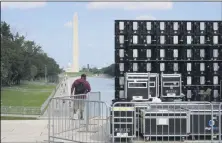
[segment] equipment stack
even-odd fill
[[[120,100],[126,100],[126,104],[132,106],[135,126],[133,128],[133,132],[137,132],[148,139],[153,136],[168,137],[192,137],[192,139],[202,136],[209,136],[213,138],[213,134],[218,137],[222,137],[221,133],[216,129],[221,128],[218,122],[222,122],[222,110],[220,106],[222,99],[222,21],[171,21],[149,20],[144,21],[140,20],[115,20],[115,98],[116,104],[111,107],[113,111]],[[214,106],[207,105],[211,102],[215,102]],[[124,138],[134,138],[132,134]],[[161,104],[157,102],[154,107],[153,101],[158,102],[160,99]],[[127,130],[125,126],[120,130]],[[200,117],[204,118],[200,122]],[[209,109],[212,109],[211,114]],[[116,116],[114,113],[112,117]]]

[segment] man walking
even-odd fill
[[[74,102],[74,106],[73,104],[74,111],[74,115],[79,108],[80,111],[80,118],[83,119],[83,115],[85,104],[84,105],[85,101],[84,101],[86,98],[86,94],[91,91],[91,89],[90,85],[86,79],[86,75],[82,73],[81,78],[80,78],[74,81],[71,88],[71,95],[74,99],[78,99],[75,101]],[[73,94],[74,92],[74,96],[72,96]]]

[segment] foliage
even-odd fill
[[[44,78],[45,74],[45,67],[47,67],[47,76],[54,76],[61,72],[61,70],[56,62],[53,58],[48,57],[48,55],[43,51],[41,46],[38,45],[33,41],[26,40],[24,36],[19,35],[19,33],[14,34],[11,32],[10,25],[9,25],[5,22],[1,22],[1,84],[4,85],[19,85],[21,80],[34,80]]]
[[[81,71],[79,72],[67,72],[66,74],[70,77],[79,77],[83,74],[86,74],[88,78],[89,77],[95,75],[91,72],[85,71],[87,72]]]
[[[115,64],[111,64],[110,66],[102,68],[100,71],[104,74],[106,74],[112,76],[112,77],[115,76]]]
[[[83,67],[80,72],[85,73],[98,74],[102,73],[101,72],[101,70],[99,70],[99,69],[95,67],[89,68]]]

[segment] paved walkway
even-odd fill
[[[48,132],[47,125],[48,121],[46,120],[6,120],[2,120],[1,123],[1,142],[38,142],[43,142],[47,140],[48,136]]]

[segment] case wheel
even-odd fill
[[[150,141],[150,137],[145,137],[145,141]]]
[[[181,137],[181,141],[184,142],[185,141],[185,137]]]

